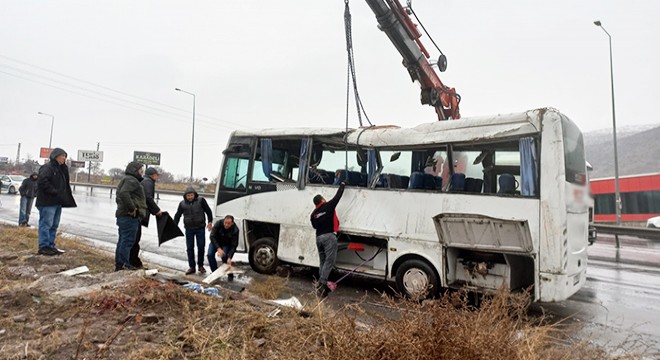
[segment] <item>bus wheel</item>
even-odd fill
[[[432,268],[424,261],[416,259],[412,259],[406,261],[398,267],[396,274],[396,283],[398,291],[408,298],[417,299],[436,296],[439,292],[439,280]]]
[[[262,274],[273,274],[278,266],[277,251],[277,244],[274,238],[265,237],[267,238],[261,238],[257,240],[250,246],[249,255],[249,263],[253,270]]]

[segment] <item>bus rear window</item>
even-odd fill
[[[566,181],[576,184],[582,185],[586,185],[586,163],[584,151],[584,143],[582,134],[575,124],[566,118],[562,118],[562,126],[564,150],[565,169]]]

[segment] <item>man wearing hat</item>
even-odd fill
[[[156,168],[151,167],[146,169],[144,178],[141,182],[145,195],[148,212],[152,215],[161,216],[162,212],[154,199],[155,193],[155,184],[159,177],[159,174]],[[137,231],[135,243],[131,249],[129,257],[129,261],[130,265],[136,268],[144,268],[143,264],[139,256],[140,247],[139,243],[141,238],[141,226],[139,226]],[[148,227],[150,215],[148,215],[142,220],[141,225],[145,227]]]
[[[49,155],[49,162],[41,166],[38,173],[37,184],[37,195],[36,206],[39,211],[38,240],[38,254],[47,256],[60,255],[63,251],[55,247],[55,241],[61,217],[62,208],[73,207],[77,207],[70,185],[68,168],[66,164],[67,154],[62,148],[54,148]]]

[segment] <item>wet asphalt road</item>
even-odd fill
[[[635,347],[647,346],[660,357],[660,249],[635,238],[623,238],[625,263],[617,262],[613,256],[615,250],[609,237],[603,236],[589,249],[590,260],[586,285],[576,294],[566,301],[550,304],[536,304],[531,307],[533,312],[544,313],[555,321],[565,321],[585,326],[582,335],[598,343],[615,347],[623,341],[637,340]],[[63,210],[61,229],[65,232],[91,239],[98,246],[114,252],[117,237],[117,229],[114,216],[115,200],[104,190],[95,188],[93,196],[89,196],[86,188],[78,187],[74,195],[78,204],[77,208]],[[183,270],[187,268],[184,238],[177,238],[158,248],[154,218],[149,229],[143,228],[142,249],[147,252],[142,256],[147,260],[169,268]],[[342,303],[360,302],[368,304],[377,300],[380,292],[389,292],[389,283],[357,278],[344,282],[329,300]],[[19,196],[1,193],[0,222],[17,224]],[[311,288],[312,271],[299,270],[293,272],[288,285],[291,295],[302,296]],[[182,197],[162,195],[158,205],[173,216]],[[34,227],[38,222],[38,211],[34,208],[30,222]],[[245,255],[238,255],[236,261],[247,261]],[[207,199],[212,208],[214,199]],[[243,266],[249,272],[249,266]],[[241,286],[240,280],[235,286]]]

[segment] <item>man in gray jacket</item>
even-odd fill
[[[136,270],[136,268],[129,263],[130,252],[136,238],[137,231],[140,226],[141,220],[147,217],[147,205],[144,190],[140,183],[143,180],[144,168],[141,163],[133,161],[128,164],[125,171],[125,175],[117,186],[116,202],[117,206],[116,214],[119,238],[117,244],[115,256],[115,271],[124,270]]]
[[[145,194],[147,207],[150,214],[160,217],[162,213],[154,198],[155,194],[155,184],[159,177],[157,170],[152,167],[146,169],[144,178],[141,182]],[[130,252],[129,261],[132,266],[139,269],[144,267],[140,258],[139,258],[141,234],[142,232],[140,225],[137,230],[136,238]],[[141,225],[148,228],[150,217],[149,213],[142,221]]]
[[[205,227],[210,231],[213,225],[213,214],[206,200],[197,193],[191,184],[186,190],[184,194],[184,200],[180,202],[176,213],[174,217],[174,222],[178,225],[181,216],[183,215],[185,231],[187,252],[189,267],[185,275],[195,274],[195,260],[194,247],[196,242],[198,250],[197,262],[199,273],[202,274],[207,273],[204,267]],[[209,222],[205,224],[205,214]]]

